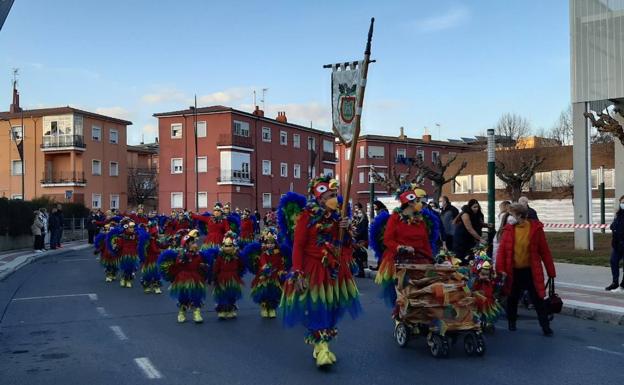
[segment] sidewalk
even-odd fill
[[[37,253],[30,249],[13,250],[0,253],[0,282],[22,267],[39,259],[47,256],[60,254],[66,252],[79,250],[91,247],[86,240],[81,240],[79,241],[75,241],[63,243],[62,248],[54,250],[49,250],[45,252]]]

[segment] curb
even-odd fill
[[[561,315],[569,316],[586,320],[591,320],[606,323],[617,326],[624,325],[624,308],[620,311],[614,310],[613,311],[585,306],[571,304],[563,298],[563,306]],[[377,272],[367,268],[365,271],[365,276],[374,280]]]
[[[58,255],[72,251],[76,251],[89,248],[90,244],[78,244],[80,245],[66,248],[68,249],[50,251],[42,253],[34,253],[21,256],[18,257],[14,260],[4,265],[0,266],[0,281],[3,281],[18,270],[27,265],[49,256],[54,255]]]

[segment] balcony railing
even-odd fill
[[[220,134],[217,141],[217,146],[236,146],[248,148],[253,148],[253,142],[251,137],[245,137],[232,134]]]
[[[336,158],[335,153],[331,152],[323,152],[321,158],[322,161],[335,162],[336,162]]]
[[[49,136],[43,136],[43,142],[41,145],[41,149],[51,149],[67,147],[74,147],[82,149],[86,148],[86,145],[84,141],[84,137],[81,135],[53,135]]]
[[[83,171],[75,171],[71,172],[65,171],[60,171],[58,172],[44,172],[41,182],[42,185],[55,185],[59,184],[66,185],[82,185],[86,184],[86,180]]]
[[[222,183],[232,183],[234,184],[239,183],[250,184],[254,183],[254,181],[249,174],[245,175],[244,173],[242,174],[238,174],[234,173],[236,174],[226,176],[222,176],[217,178],[217,182]]]

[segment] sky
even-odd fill
[[[426,126],[435,139],[475,136],[492,127],[503,113],[510,112],[526,116],[535,130],[550,128],[570,102],[570,58],[568,0],[484,1],[415,0],[411,1],[210,1],[190,0],[168,1],[138,0],[16,0],[0,33],[0,110],[9,110],[13,68],[19,68],[19,88],[22,108],[40,108],[67,105],[133,121],[128,131],[128,144],[153,141],[158,129],[154,113],[188,108],[197,94],[199,107],[220,104],[252,112],[254,89],[259,102],[264,87],[266,116],[275,117],[278,111],[285,111],[289,122],[331,130],[330,70],[321,68],[325,64],[362,59],[370,18],[376,17],[371,57],[378,61],[370,66],[363,112],[362,129],[364,134],[398,135],[401,125],[409,137],[422,137]]]

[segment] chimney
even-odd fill
[[[429,134],[424,134],[422,138],[423,142],[426,143],[430,143],[432,139],[432,136]]]
[[[13,85],[13,100],[9,110],[12,113],[21,112],[22,110],[19,104],[19,92],[17,91],[16,84],[16,80],[14,80]]]
[[[276,118],[276,121],[283,123],[287,123],[287,119],[286,115],[284,111],[280,112],[278,112],[278,114]]]
[[[261,117],[264,117],[264,111],[260,109],[259,110],[259,106],[255,106],[255,110],[253,111],[253,115]]]
[[[402,125],[400,128],[400,132],[399,139],[401,140],[405,140],[406,138],[405,134],[404,133],[404,128]]]

